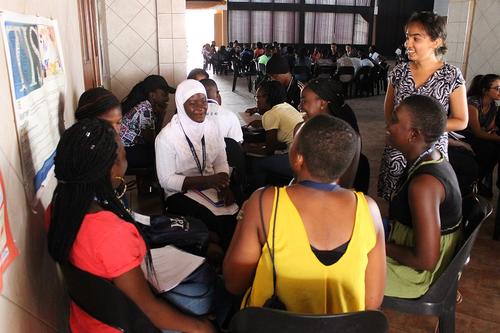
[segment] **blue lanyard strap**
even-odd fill
[[[323,183],[307,180],[305,180],[300,182],[297,184],[303,185],[303,186],[319,190],[328,191],[333,191],[338,189],[342,187],[336,183]]]
[[[201,140],[202,148],[202,162],[201,164],[193,144],[192,143],[188,136],[184,133],[192,154],[194,160],[201,175],[203,176],[203,172],[206,166],[206,149],[205,140],[204,135]]]

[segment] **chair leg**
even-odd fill
[[[235,73],[237,73],[235,70],[233,77],[232,92],[236,91],[235,90],[237,79],[238,75]]]
[[[445,302],[443,311],[439,317],[439,333],[455,333],[455,326],[456,304],[456,298],[458,286],[458,279],[452,287]]]

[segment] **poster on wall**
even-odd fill
[[[44,190],[45,185],[53,174],[55,150],[61,133],[64,128],[63,114],[64,110],[64,97],[66,85],[60,39],[57,22],[47,18],[30,16],[7,12],[0,12],[0,20],[10,80],[11,93],[14,110],[23,171],[24,184],[27,195],[33,203],[40,199],[45,203],[49,202],[52,194]]]
[[[14,244],[10,230],[7,209],[6,197],[6,193],[2,175],[0,170],[0,294],[2,291],[2,282],[4,273],[7,268],[13,260],[18,254],[17,249]]]

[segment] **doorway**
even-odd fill
[[[186,23],[187,53],[187,72],[195,68],[203,68],[203,63],[202,48],[205,43],[210,43],[214,38],[214,16],[216,11],[212,9],[188,9],[186,12]]]

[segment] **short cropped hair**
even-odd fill
[[[411,118],[412,126],[420,130],[424,137],[425,143],[432,143],[437,141],[444,132],[446,127],[447,117],[442,105],[438,100],[432,97],[421,95],[411,95],[403,100],[399,105],[398,108],[405,107],[407,111],[409,111]]]
[[[278,104],[284,103],[286,100],[286,91],[284,87],[277,81],[272,80],[270,81],[266,81],[262,83],[259,88],[260,91],[265,93],[267,97],[267,103],[271,108]]]
[[[197,79],[195,78],[199,75],[203,75],[207,79],[209,78],[209,74],[204,69],[198,68],[196,68],[192,70],[188,73],[187,79]]]
[[[436,55],[442,55],[446,54],[447,49],[446,42],[447,35],[446,28],[446,18],[435,13],[428,11],[422,11],[420,12],[416,12],[411,15],[405,26],[405,32],[410,23],[417,23],[421,24],[424,28],[426,32],[430,37],[432,41],[436,40],[437,38],[441,38],[443,43],[440,47],[435,50]]]
[[[347,169],[351,163],[354,157],[356,149],[358,137],[356,133],[348,123],[338,118],[325,114],[319,114],[308,121],[304,124],[296,136],[297,152],[303,156],[306,167],[312,176],[316,177],[325,182],[331,182],[340,177]]]

